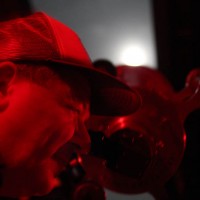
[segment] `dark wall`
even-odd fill
[[[186,75],[193,69],[200,67],[200,10],[199,1],[193,0],[152,0],[154,19],[158,60],[158,69],[163,72],[170,81],[174,87],[178,91],[184,87]],[[177,200],[189,200],[198,199],[200,188],[200,177],[199,173],[200,169],[200,120],[200,108],[187,117],[184,126],[187,136],[187,141],[185,153],[182,164],[177,172],[172,179],[168,182],[166,186],[170,195],[170,200],[174,199]]]
[[[32,8],[30,3],[29,0],[1,0],[0,3],[0,21],[3,21],[11,19],[18,17],[26,16],[27,15],[31,13],[32,13]]]
[[[194,68],[200,67],[200,25],[199,21],[200,17],[200,7],[198,1],[192,0],[152,0],[153,5],[154,21],[157,47],[158,63],[158,68],[165,73],[174,86],[178,90],[184,86],[185,78],[189,71]]]

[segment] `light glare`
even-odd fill
[[[132,66],[137,66],[144,65],[146,61],[146,58],[144,50],[141,47],[137,46],[133,46],[125,48],[123,52],[122,51],[121,59],[124,64]]]

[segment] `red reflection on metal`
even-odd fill
[[[102,186],[95,182],[91,181],[85,181],[77,185],[72,194],[72,196],[71,200],[87,200],[85,199],[92,200],[106,200],[106,196],[103,188],[102,187]]]
[[[155,70],[144,67],[136,67],[132,68],[125,66],[120,66],[119,70],[120,78],[141,95],[142,99],[142,105],[140,109],[131,115],[111,118],[94,116],[90,118],[96,122],[88,127],[95,131],[101,131],[109,141],[106,148],[107,152],[111,152],[111,154],[104,153],[106,158],[101,158],[101,164],[97,165],[94,160],[90,164],[90,169],[89,173],[96,177],[103,186],[117,192],[128,193],[137,193],[147,191],[152,191],[163,186],[169,178],[173,176],[178,168],[183,157],[186,145],[187,139],[183,124],[187,116],[196,109],[200,108],[200,69],[191,70],[186,80],[186,86],[181,92],[175,92],[170,84],[162,74]],[[105,138],[102,142],[106,142]],[[114,153],[118,150],[118,154]],[[110,159],[112,161],[109,166]],[[127,69],[127,74],[124,73]],[[101,126],[100,130],[98,124]],[[98,171],[98,174],[94,173]]]

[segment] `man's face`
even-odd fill
[[[81,106],[81,101],[78,103],[74,101],[70,98],[71,96],[70,86],[65,82],[55,78],[51,82],[47,88],[27,80],[20,81],[10,84],[6,97],[7,107],[0,111],[0,160],[5,166],[2,170],[3,180],[3,184],[0,188],[0,196],[6,195],[11,196],[21,196],[42,195],[51,191],[56,186],[60,183],[56,176],[65,168],[54,159],[54,156],[59,149],[69,140],[83,146],[89,144],[89,136],[84,131],[79,134],[74,134],[80,121],[84,122],[87,118],[89,113],[88,108]],[[80,116],[80,111],[83,114]]]

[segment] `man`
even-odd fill
[[[110,73],[109,74],[117,77],[117,70],[115,66],[110,60],[106,59],[95,59],[97,60],[93,61],[93,66],[98,69],[103,71],[104,72]]]
[[[54,188],[61,184],[58,178],[59,174],[65,167],[57,154],[64,144],[70,144],[65,156],[65,163],[69,160],[71,153],[76,149],[82,153],[87,153],[89,148],[90,140],[84,124],[89,117],[90,113],[100,115],[124,115],[132,113],[140,106],[140,99],[137,93],[124,84],[113,77],[97,70],[92,67],[92,63],[79,38],[71,29],[42,12],[38,12],[26,17],[0,23],[0,115],[0,171],[1,177],[0,192],[0,196],[16,197],[29,196],[33,195],[38,196],[47,194]]]

